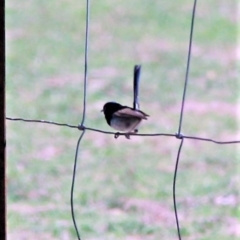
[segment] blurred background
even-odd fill
[[[176,1],[162,0],[137,1],[103,0],[90,3],[89,78],[87,89],[87,99],[86,126],[111,131],[101,112],[104,103],[112,100],[131,106],[133,101],[132,90],[133,66],[141,63],[140,106],[151,117],[141,125],[140,133],[176,133],[178,129],[179,115],[185,75],[193,0]],[[87,131],[80,147],[74,196],[77,222],[82,239],[97,240],[136,240],[177,239],[172,197],[172,185],[175,161],[180,140],[168,137],[131,137],[130,141],[121,136],[116,140],[113,136]],[[77,125],[81,121],[83,92],[85,22],[85,1],[65,0],[28,0],[24,1],[6,0],[7,81],[7,116],[31,119],[42,119]],[[8,191],[8,239],[28,240],[33,239],[77,239],[71,218],[70,205],[70,192],[75,149],[80,132],[78,130],[50,125],[7,121]],[[206,137],[222,141],[239,139],[237,118],[238,112],[239,73],[237,67],[237,1],[210,0],[199,2],[197,6],[189,81],[187,92],[182,132],[187,135]],[[239,162],[238,145],[222,145],[185,139],[180,159],[176,193],[182,238],[186,240],[240,239],[239,181]]]

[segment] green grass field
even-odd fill
[[[140,133],[174,133],[178,131],[179,116],[185,73],[193,1],[136,1],[104,0],[90,2],[89,75],[87,98],[86,126],[110,131],[100,110],[105,102],[112,100],[128,105],[132,104],[132,88],[133,68],[135,64],[142,64],[140,95],[140,108],[151,116],[141,125]],[[117,140],[110,135],[87,131],[80,147],[74,196],[77,222],[83,240],[170,240],[177,239],[172,197],[173,172],[180,140],[168,137],[131,137],[130,141],[121,136]],[[31,119],[42,119],[77,125],[81,121],[82,113],[85,23],[85,1],[52,1],[29,0],[25,1],[7,0],[6,6],[7,76],[7,116]],[[49,125],[7,121],[8,191],[8,240],[77,239],[71,218],[70,203],[70,192],[75,149],[80,132],[73,129]],[[187,135],[207,137],[219,140],[238,140],[238,110],[239,72],[237,68],[237,1],[198,1],[195,24],[191,66],[183,122],[182,132]],[[240,238],[239,156],[238,145],[222,145],[185,139],[180,160],[176,192],[182,239],[187,240],[234,240]]]

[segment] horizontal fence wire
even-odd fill
[[[159,133],[155,132],[157,133],[130,133],[128,134],[129,136],[140,137],[156,137],[161,136],[170,137],[183,138],[193,140],[211,142],[217,144],[236,144],[240,143],[240,138],[238,141],[237,139],[233,140],[219,140],[211,138],[204,137],[198,136],[194,136],[186,135],[182,133],[180,135],[177,133],[173,134],[167,133]],[[6,117],[7,120],[12,121],[34,123],[40,123],[54,125],[64,127],[73,128],[77,129],[81,131],[86,130],[100,133],[115,136],[116,134],[120,136],[126,136],[126,134],[118,132],[118,133],[110,131],[106,131],[99,129],[90,127],[61,123],[52,121],[42,120],[30,119],[20,118]]]
[[[55,125],[59,127],[65,127],[69,128],[78,129],[81,133],[77,142],[74,161],[73,170],[71,189],[70,197],[71,209],[72,218],[78,240],[81,240],[80,233],[78,229],[76,220],[75,216],[74,203],[74,191],[75,181],[76,175],[77,163],[81,142],[86,131],[91,131],[103,134],[113,135],[116,139],[121,136],[126,136],[126,134],[117,132],[107,131],[95,128],[85,126],[85,122],[87,102],[86,103],[87,93],[88,71],[88,62],[89,22],[89,8],[90,0],[86,0],[86,15],[85,48],[84,78],[83,99],[83,105],[82,118],[79,125],[75,125],[46,120],[6,117],[7,120],[11,121],[33,123],[37,123]],[[173,199],[174,211],[177,228],[178,239],[181,240],[181,234],[177,211],[176,191],[177,173],[180,159],[180,155],[182,150],[183,144],[185,139],[189,140],[209,142],[216,144],[226,145],[229,144],[239,144],[240,140],[219,140],[205,137],[197,136],[191,136],[181,133],[182,123],[183,123],[184,107],[185,102],[188,83],[191,58],[192,41],[197,0],[194,0],[192,11],[190,34],[186,71],[181,105],[179,121],[178,132],[174,134],[168,133],[127,133],[128,136],[139,137],[173,137],[181,140],[178,150],[176,158],[173,180]]]

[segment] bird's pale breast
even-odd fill
[[[111,125],[114,129],[125,132],[129,132],[134,131],[141,121],[141,119],[136,117],[118,117],[114,116],[111,121]]]

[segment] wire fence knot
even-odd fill
[[[176,133],[175,136],[176,138],[182,140],[184,137],[184,135],[180,133]]]
[[[87,128],[83,125],[81,123],[79,126],[78,124],[78,129],[82,131],[83,131]]]

